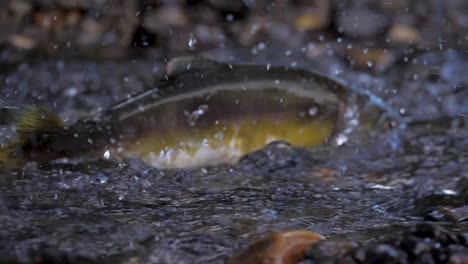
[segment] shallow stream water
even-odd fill
[[[281,141],[246,156],[237,164],[216,166],[193,170],[159,170],[134,159],[117,162],[107,160],[65,159],[41,166],[31,163],[20,170],[2,173],[0,180],[0,256],[26,259],[34,252],[51,252],[98,262],[118,259],[124,262],[191,263],[221,262],[262,235],[276,231],[298,229],[314,231],[329,238],[371,243],[391,237],[412,225],[431,218],[431,212],[441,207],[456,208],[466,205],[468,198],[468,131],[466,127],[468,108],[468,94],[466,89],[457,89],[457,84],[468,85],[466,77],[454,80],[450,73],[468,65],[466,55],[458,53],[455,63],[451,58],[453,51],[431,53],[431,64],[408,64],[399,66],[380,77],[343,69],[338,78],[371,90],[411,120],[419,120],[405,129],[379,129],[369,138],[351,140],[342,146],[311,149],[293,148]],[[52,60],[20,64],[1,74],[3,87],[0,91],[0,102],[10,107],[34,103],[48,106],[70,122],[108,105],[117,99],[154,86],[164,67],[164,61],[139,59],[128,62],[100,62]],[[450,221],[443,218],[441,224],[453,231],[468,232],[466,221]],[[440,71],[436,81],[423,72],[433,71],[436,66]],[[341,65],[328,65],[324,63],[318,69],[323,71]],[[414,74],[427,77],[414,80]],[[317,69],[304,63],[303,67]]]

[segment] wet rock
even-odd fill
[[[115,1],[105,4],[101,1],[60,1],[35,1],[31,4],[25,5],[20,1],[11,1],[12,5],[8,11],[9,29],[4,32],[10,32],[12,37],[5,40],[14,47],[19,47],[23,50],[29,49],[40,54],[60,54],[68,56],[85,56],[94,53],[103,47],[107,47],[98,53],[110,57],[122,56],[117,54],[126,54],[120,49],[128,47],[137,21],[135,2],[131,1]],[[17,35],[33,40],[34,45],[23,39],[16,37]],[[0,21],[1,28],[4,23]],[[11,18],[12,13],[16,18]]]
[[[30,2],[26,1],[18,0],[14,0],[16,1],[10,1],[9,5],[9,9],[13,12],[16,20],[20,20],[21,19],[30,13],[32,9],[32,5]]]
[[[352,250],[362,246],[359,243],[345,240],[328,239],[324,240],[318,242],[312,246],[307,251],[305,255],[305,259],[307,259],[307,262],[328,263],[326,262],[332,263],[334,260],[342,258],[349,252]]]
[[[310,246],[323,238],[322,236],[315,233],[304,231],[286,231],[284,232],[280,232],[266,237],[255,242],[245,250],[230,259],[229,264],[255,264],[259,263],[266,264],[274,264],[278,263],[287,264],[291,264],[296,263],[304,258],[305,252]]]
[[[163,241],[149,250],[151,251],[148,258],[141,262],[144,263],[167,264],[176,263],[184,264],[199,263],[199,264],[206,263],[226,263],[227,260],[237,246],[235,242],[231,240],[209,235],[197,235],[193,236],[188,236],[184,238],[172,239]]]
[[[0,260],[0,263],[5,264],[78,264],[76,263],[85,264],[92,264],[98,262],[91,258],[70,254],[65,252],[61,252],[50,248],[51,249],[47,249],[37,250],[26,255],[18,257],[13,257],[5,259]]]
[[[460,0],[448,0],[446,4],[447,6],[448,16],[451,22],[457,27],[462,30],[464,30],[468,29],[468,5],[466,1]]]
[[[293,148],[288,142],[282,141],[275,141],[270,143],[264,148],[260,150],[247,154],[240,159],[237,165],[244,170],[248,170],[253,167],[263,167],[268,164],[268,169],[265,173],[271,173],[277,170],[281,170],[290,168],[294,168],[300,161],[300,157],[296,156]]]
[[[351,37],[360,38],[358,37],[367,38],[372,37],[377,35],[383,33],[388,26],[389,21],[387,17],[377,12],[370,9],[364,8],[354,8],[338,13],[335,23],[336,23],[338,32]]]
[[[462,234],[449,232],[438,225],[422,223],[414,226],[398,237],[383,243],[355,250],[348,254],[351,258],[346,258],[353,261],[349,263],[442,263],[447,263],[452,257],[455,259],[463,259],[463,255],[468,253],[468,241]]]
[[[210,4],[217,9],[228,12],[240,12],[244,10],[245,10],[245,3],[243,3],[247,1],[237,0],[209,0]]]
[[[458,223],[464,222],[468,222],[468,206],[464,206],[456,208],[441,207],[437,208],[430,212],[426,218],[427,219],[429,220],[445,222],[446,221]]]
[[[442,79],[452,84],[459,85],[468,85],[468,77],[465,72],[468,67],[468,62],[462,59],[463,58],[461,53],[455,50],[447,50],[444,54],[444,62],[440,70],[440,75]]]
[[[449,264],[464,264],[468,263],[468,253],[466,252],[464,253],[456,253],[451,256],[450,257],[448,261]]]
[[[159,8],[145,15],[143,25],[147,30],[153,33],[157,33],[161,34],[166,35],[169,30],[173,27],[180,27],[184,26],[189,23],[189,19],[187,15],[183,9],[179,6],[175,5],[167,5]]]
[[[195,27],[194,37],[195,36],[200,45],[205,46],[203,47],[210,46],[210,47],[217,46],[221,46],[223,42],[225,42],[227,38],[223,31],[219,28],[215,26],[211,26],[202,24],[200,24]]]
[[[346,54],[348,55],[348,59],[351,65],[361,69],[371,69],[378,72],[382,72],[386,70],[394,63],[396,59],[396,55],[392,50],[381,48],[365,48],[354,46],[351,48],[346,50]]]
[[[409,0],[394,0],[390,1],[386,0],[378,0],[380,1],[376,1],[379,5],[379,9],[387,11],[391,11],[396,12],[401,11],[406,9],[404,8],[409,8],[411,5],[411,1]]]
[[[100,40],[104,30],[102,27],[102,25],[95,20],[90,18],[88,18],[83,21],[81,26],[82,32],[79,37],[77,42],[83,45],[98,44]]]
[[[329,0],[319,0],[313,2],[313,7],[304,7],[301,11],[300,15],[296,18],[295,23],[296,28],[301,31],[316,30],[322,30],[328,27],[330,23],[331,15],[331,5]]]
[[[278,21],[273,14],[265,14],[260,12],[253,15],[251,15],[245,24],[239,24],[233,27],[233,31],[235,31],[237,41],[243,45],[254,45],[260,43],[265,43],[266,38],[272,42],[277,41],[285,42],[286,46],[293,47],[299,46],[303,39],[303,37],[295,32],[293,25],[290,25],[284,21]],[[289,14],[284,16],[289,16]]]
[[[394,24],[390,29],[388,35],[389,40],[393,43],[408,44],[416,44],[421,42],[422,41],[422,37],[418,30],[415,28],[409,25],[401,24]]]
[[[35,47],[36,46],[36,42],[31,38],[23,35],[19,35],[15,34],[10,36],[9,35],[8,41],[10,44],[18,48],[22,49],[29,50]]]
[[[63,30],[64,13],[63,10],[49,10],[45,11],[39,11],[34,14],[34,19],[37,25],[38,25],[45,30],[50,31],[59,31]]]

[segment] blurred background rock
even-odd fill
[[[435,1],[415,0],[342,1],[332,0],[270,0],[141,0],[137,1],[107,0],[11,0],[0,3],[0,60],[4,62],[22,61],[30,55],[88,58],[125,58],[152,54],[170,56],[191,52],[197,52],[235,46],[247,47],[253,55],[269,47],[283,47],[282,53],[289,54],[300,49],[308,59],[315,60],[333,56],[341,59],[353,67],[380,72],[385,70],[403,56],[426,50],[454,48],[468,50],[468,2],[461,0]]]

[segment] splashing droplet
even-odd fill
[[[348,137],[346,135],[342,134],[340,135],[336,138],[336,143],[339,147],[340,146],[344,144],[348,141]]]
[[[188,44],[189,49],[195,49],[196,47],[196,45],[198,41],[193,35],[194,34],[191,34],[189,39]]]
[[[313,106],[309,108],[308,111],[309,116],[313,116],[312,117],[317,115],[318,113],[318,108],[317,106]]]
[[[194,126],[195,125],[197,120],[204,114],[205,114],[208,108],[208,105],[200,105],[198,108],[190,113],[187,112],[185,113],[188,117],[188,122],[190,126]]]

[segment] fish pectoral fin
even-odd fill
[[[42,107],[26,107],[20,112],[16,118],[16,130],[20,136],[29,134],[40,131],[45,131],[43,132],[51,131],[55,131],[64,129],[64,123],[62,119],[57,115]]]
[[[181,56],[173,58],[169,61],[166,67],[166,72],[168,76],[175,76],[182,73],[189,71],[200,70],[212,70],[223,66],[224,64],[218,62],[213,60],[198,56]]]
[[[28,138],[37,134],[60,131],[65,128],[63,120],[58,116],[54,114],[42,107],[37,107],[30,106],[18,109],[14,109],[15,116],[11,121],[16,128],[16,135],[14,135],[1,144],[0,145],[0,171],[16,168],[26,161],[23,155],[23,148],[28,141]]]

